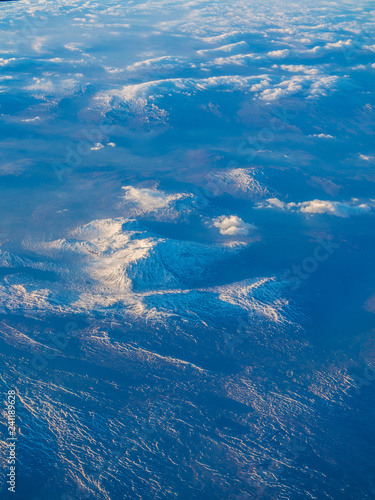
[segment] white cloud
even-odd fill
[[[359,157],[361,160],[371,162],[375,160],[375,156],[372,155],[368,155],[360,154]]]
[[[273,207],[281,209],[285,209],[289,206],[277,198],[270,198],[267,200],[268,204],[267,206],[270,208],[274,208]],[[263,204],[259,206],[263,207]]]
[[[187,65],[187,61],[184,57],[165,56],[161,56],[161,57],[146,59],[127,66],[126,69],[129,71],[141,70],[146,68],[148,69],[152,67],[160,69],[161,68],[175,68],[179,67],[183,65]]]
[[[93,151],[97,151],[104,148],[104,145],[100,143],[96,143],[91,149]]]
[[[220,35],[208,37],[203,37],[202,40],[207,43],[211,43],[212,44],[217,42],[221,42],[224,40],[226,40],[231,39],[242,32],[239,31],[234,31],[226,33]]]
[[[251,86],[250,90],[254,92],[262,91],[263,90],[268,88],[270,84],[270,80],[269,78],[265,78],[265,79],[258,83]]]
[[[248,46],[246,42],[242,41],[239,42],[222,46],[216,48],[204,49],[196,51],[199,55],[203,55],[218,52],[231,52],[234,50],[241,48],[245,48]]]
[[[371,211],[371,207],[366,204],[354,205],[350,205],[345,203],[325,201],[317,200],[313,200],[313,201],[297,204],[297,208],[300,208],[300,211],[304,213],[321,214],[329,214],[341,217],[348,217],[352,215],[360,215],[365,214]]]
[[[43,36],[38,36],[34,38],[31,43],[32,48],[37,52],[40,53],[46,52],[43,48],[48,38],[49,37]]]
[[[350,202],[340,202],[320,200],[316,199],[311,201],[296,203],[285,203],[276,198],[271,198],[267,200],[268,205],[258,205],[262,208],[277,208],[283,210],[287,210],[301,212],[307,214],[327,214],[342,217],[346,217],[358,215],[363,215],[369,213],[375,205],[375,201],[371,200],[366,203],[360,203],[358,199],[353,198]]]
[[[12,62],[17,61],[17,59],[15,58],[7,58],[9,59],[0,58],[0,66],[4,66],[7,65]]]
[[[234,64],[232,65],[242,66],[246,65],[249,61],[255,59],[255,54],[251,53],[247,53],[249,54],[242,54],[234,55],[227,57],[225,57],[215,58],[212,63],[208,64],[218,66],[227,65]]]
[[[32,83],[24,88],[32,92],[37,95],[38,98],[45,99],[49,96],[53,96],[55,98],[62,98],[72,94],[79,89],[79,82],[71,78],[63,79],[54,76],[53,79],[44,78],[40,78],[34,77]]]
[[[325,96],[327,95],[327,90],[332,88],[339,78],[338,76],[322,76],[322,77],[312,84],[310,90],[310,94],[314,96],[318,95]]]
[[[37,117],[24,119],[21,120],[22,122],[26,122],[27,123],[40,121],[42,119],[39,116],[35,116]]]
[[[309,135],[309,137],[313,137],[325,139],[334,139],[334,136],[328,134],[320,133],[321,134],[317,134]]]
[[[252,232],[256,230],[256,228],[253,224],[245,223],[240,217],[233,215],[231,216],[220,216],[213,220],[213,226],[219,229],[221,234],[227,236],[248,236]]]
[[[144,98],[158,96],[170,92],[181,93],[185,91],[202,91],[221,88],[232,91],[248,89],[251,84],[255,80],[264,78],[268,75],[245,76],[233,75],[223,76],[204,78],[173,78],[149,81],[144,83],[124,86],[120,89],[113,89],[96,95],[95,100],[104,104],[108,104],[113,98],[119,98],[125,101],[131,100],[140,97]]]
[[[272,88],[270,88],[263,90],[260,96],[261,99],[267,101],[271,101],[290,95],[294,94],[301,91],[303,87],[301,83],[304,81],[304,77],[295,76],[289,80],[285,80],[276,86]]]
[[[298,54],[303,57],[309,55],[322,56],[330,52],[342,51],[349,48],[353,46],[353,41],[349,39],[350,40],[340,40],[336,42],[326,44],[322,46],[316,46],[311,49],[298,51]]]
[[[341,49],[346,47],[350,47],[353,45],[353,41],[350,39],[346,40],[341,40],[339,41],[334,43],[330,43],[326,44],[324,48],[327,50],[337,49]]]
[[[273,58],[278,58],[276,59],[288,57],[290,52],[289,51],[288,49],[283,49],[285,50],[279,50],[268,52],[267,56]]]
[[[179,213],[174,204],[179,200],[181,200],[194,197],[188,193],[167,194],[163,191],[152,188],[136,188],[132,186],[126,186],[122,188],[125,193],[122,198],[123,203],[122,204],[126,210],[127,214],[138,215],[155,212],[162,212],[164,216],[175,216]]]
[[[281,69],[288,71],[292,73],[302,73],[306,74],[315,75],[319,73],[319,69],[315,67],[311,67],[302,65],[280,65]],[[277,68],[277,65],[273,66]]]
[[[82,44],[76,43],[68,43],[70,44],[65,44],[64,47],[65,48],[68,50],[75,52],[82,52],[82,47],[81,49]]]
[[[320,73],[316,74],[301,74],[293,76],[289,79],[284,80],[262,91],[260,95],[260,99],[270,102],[280,98],[295,94],[302,91],[310,97],[319,96],[325,96],[328,90],[332,88],[339,78],[336,76],[327,76]]]

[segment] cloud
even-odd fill
[[[24,172],[33,164],[32,159],[28,159],[24,159],[18,160],[11,162],[2,163],[0,167],[0,176],[6,176],[10,175],[15,176],[21,175]]]
[[[152,68],[157,69],[170,69],[185,66],[191,66],[184,57],[164,56],[160,56],[162,57],[152,58],[140,61],[127,66],[126,69],[129,71],[133,71]]]
[[[256,84],[253,84],[250,89],[252,92],[256,92],[261,91],[268,88],[270,84],[270,80],[267,76],[265,79],[260,82]]]
[[[22,119],[21,121],[26,123],[37,122],[41,121],[41,118],[38,116],[32,118]]]
[[[228,57],[224,57],[216,58],[208,65],[218,66],[229,65],[245,66],[250,60],[254,60],[255,58],[255,54],[251,53],[247,53],[249,54],[243,54],[233,55]]]
[[[218,52],[233,52],[233,50],[247,48],[248,46],[246,42],[245,41],[241,41],[239,42],[230,44],[214,48],[198,50],[197,52],[199,55],[203,55]]]
[[[262,208],[275,208],[286,211],[288,210],[295,211],[307,214],[327,214],[342,217],[346,217],[358,215],[363,215],[369,213],[375,205],[375,201],[371,200],[366,203],[359,203],[358,199],[353,198],[350,202],[340,202],[319,200],[317,199],[310,201],[298,203],[285,203],[276,198],[271,198],[267,200],[268,205],[258,205]]]
[[[124,186],[123,189],[124,193],[121,205],[126,209],[127,215],[141,215],[151,213],[157,213],[165,218],[176,217],[180,212],[176,204],[177,201],[193,197],[193,195],[188,193],[184,193],[168,194],[163,191],[153,188],[136,188],[132,186]]]
[[[375,156],[371,155],[367,155],[361,154],[360,153],[359,158],[364,161],[373,162],[375,160]]]
[[[327,94],[327,90],[332,88],[339,79],[339,77],[337,76],[322,76],[310,86],[310,94],[313,96],[326,96]]]
[[[214,89],[229,91],[244,90],[248,89],[254,80],[265,78],[266,75],[246,76],[231,75],[227,76],[221,76],[205,78],[170,78],[150,81],[143,83],[125,86],[119,89],[112,89],[102,93],[98,93],[95,97],[95,100],[104,104],[108,104],[114,97],[126,101],[134,99],[138,97],[145,98],[162,95],[169,92],[181,93],[185,91],[202,91]]]
[[[316,46],[311,49],[298,51],[298,54],[303,57],[311,55],[322,56],[328,53],[333,52],[341,51],[352,48],[354,44],[352,40],[348,39],[349,40],[340,40],[336,42],[326,44],[322,46]]]
[[[334,139],[334,136],[328,134],[320,133],[321,134],[317,134],[309,135],[309,137],[313,137],[327,139]]]
[[[302,90],[303,86],[302,84],[305,80],[305,78],[296,76],[291,78],[290,80],[285,80],[273,88],[268,88],[262,91],[260,95],[260,99],[267,101],[271,101],[290,95],[294,94]]]
[[[300,208],[300,211],[304,213],[319,214],[329,214],[341,217],[348,217],[352,215],[360,215],[365,214],[371,211],[371,207],[366,204],[354,205],[350,205],[345,203],[325,201],[317,200],[313,200],[313,201],[297,204],[297,208]]]
[[[17,61],[17,58],[7,58],[9,59],[0,58],[0,66],[4,66],[16,61]]]
[[[97,151],[104,148],[104,145],[100,143],[96,143],[96,145],[95,143],[91,149],[91,151]]]
[[[83,47],[83,44],[77,43],[69,43],[64,45],[64,48],[70,51],[77,52],[81,52],[83,51],[81,47]]]
[[[233,215],[231,216],[222,216],[218,217],[213,220],[213,226],[220,230],[221,235],[230,236],[248,236],[252,232],[256,230],[256,228],[253,224],[245,223],[240,217]]]
[[[319,69],[315,67],[306,66],[302,65],[283,65],[279,66],[285,71],[287,71],[293,73],[303,73],[313,75],[315,75],[319,73]],[[276,65],[272,67],[279,67]]]
[[[204,42],[208,43],[213,44],[217,42],[222,42],[225,40],[230,40],[242,33],[239,31],[233,31],[231,32],[230,32],[215,36],[201,38]]]
[[[327,95],[327,90],[331,89],[340,78],[337,76],[328,76],[321,73],[315,73],[311,74],[301,74],[295,75],[288,79],[283,80],[279,83],[273,85],[269,84],[259,95],[260,99],[268,102],[298,93],[302,91],[310,97],[321,96]],[[267,86],[267,81],[262,82]]]
[[[51,95],[55,98],[62,98],[71,95],[80,89],[78,81],[72,78],[61,79],[55,76],[53,79],[41,78],[33,77],[32,83],[24,88],[33,93],[37,97],[41,99],[47,100]]]
[[[31,47],[38,53],[41,53],[46,52],[43,48],[48,38],[49,37],[43,36],[38,36],[34,38],[31,43]]]
[[[290,53],[288,49],[283,49],[285,50],[280,50],[272,51],[267,53],[267,56],[271,58],[278,58],[276,59],[288,57]]]

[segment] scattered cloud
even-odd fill
[[[358,199],[353,198],[350,202],[340,202],[319,200],[317,199],[310,201],[298,203],[285,203],[277,198],[271,198],[267,200],[267,204],[259,205],[262,208],[275,208],[286,211],[294,211],[309,214],[327,214],[341,217],[345,217],[368,214],[375,205],[375,201],[371,200],[366,203],[360,203]]]
[[[37,122],[41,121],[41,118],[38,116],[32,118],[22,119],[21,121],[26,123]]]
[[[257,229],[253,224],[245,223],[242,219],[237,216],[232,215],[230,216],[222,216],[218,217],[213,220],[213,226],[220,230],[220,234],[226,236],[247,236],[253,232]]]
[[[64,47],[65,48],[70,51],[77,52],[82,52],[82,48],[80,48],[84,45],[77,43],[68,43],[70,44],[65,44]]]
[[[369,162],[373,162],[375,160],[375,156],[371,155],[369,155],[359,154],[359,158],[364,161]]]
[[[293,76],[278,83],[270,84],[271,80],[269,78],[261,83],[269,88],[262,89],[260,86],[259,90],[262,90],[259,95],[260,99],[269,102],[282,98],[296,94],[301,92],[311,98],[318,96],[326,96],[328,90],[333,89],[339,78],[338,76],[328,76],[321,73],[315,74],[301,74]],[[255,91],[259,89],[255,87]]]
[[[239,54],[226,57],[215,58],[212,62],[213,63],[207,63],[211,66],[220,66],[229,65],[240,66],[244,66],[249,63],[249,61],[253,60],[256,58],[255,54],[251,53],[247,53],[249,54]]]
[[[166,219],[177,217],[181,213],[175,203],[181,200],[185,200],[193,197],[193,195],[189,193],[183,193],[169,194],[155,188],[138,188],[131,186],[124,186],[121,206],[126,210],[127,215],[142,215],[151,213],[162,216]]]
[[[0,67],[3,66],[5,66],[13,62],[17,61],[17,59],[15,58],[7,58],[9,59],[0,58]]]
[[[104,148],[104,145],[100,143],[98,143],[94,144],[91,148],[91,151],[97,151]]]
[[[220,35],[212,36],[208,36],[210,37],[205,36],[201,38],[204,42],[212,44],[219,42],[219,43],[224,41],[225,40],[230,40],[241,34],[241,32],[239,31],[233,31],[225,33],[224,33]]]
[[[307,66],[301,65],[281,65],[280,68],[285,71],[287,71],[293,73],[303,73],[313,75],[320,73],[320,70],[316,67]],[[274,68],[278,68],[277,64],[276,66],[275,64]]]
[[[335,137],[331,135],[322,133],[318,134],[309,135],[309,137],[313,137],[325,139],[334,139]]]
[[[183,57],[169,56],[161,56],[161,57],[146,59],[132,64],[127,66],[125,70],[132,71],[154,68],[157,69],[163,68],[168,69],[176,68],[184,66],[189,66],[187,59]]]
[[[273,58],[279,59],[284,58],[289,56],[290,52],[288,49],[282,49],[284,50],[279,50],[268,52],[267,55],[268,57]]]
[[[241,41],[239,42],[222,46],[214,48],[198,50],[197,53],[200,55],[204,55],[219,52],[233,52],[234,50],[246,48],[248,47],[247,43],[245,41]]]
[[[143,83],[125,86],[119,89],[113,89],[96,95],[95,100],[99,102],[108,103],[111,99],[116,98],[122,99],[125,101],[141,97],[146,98],[158,95],[163,95],[168,92],[181,93],[185,91],[194,92],[209,90],[222,89],[226,91],[244,90],[249,89],[253,81],[264,78],[267,75],[246,76],[231,75],[227,76],[222,76],[203,78],[170,78],[150,81]]]

